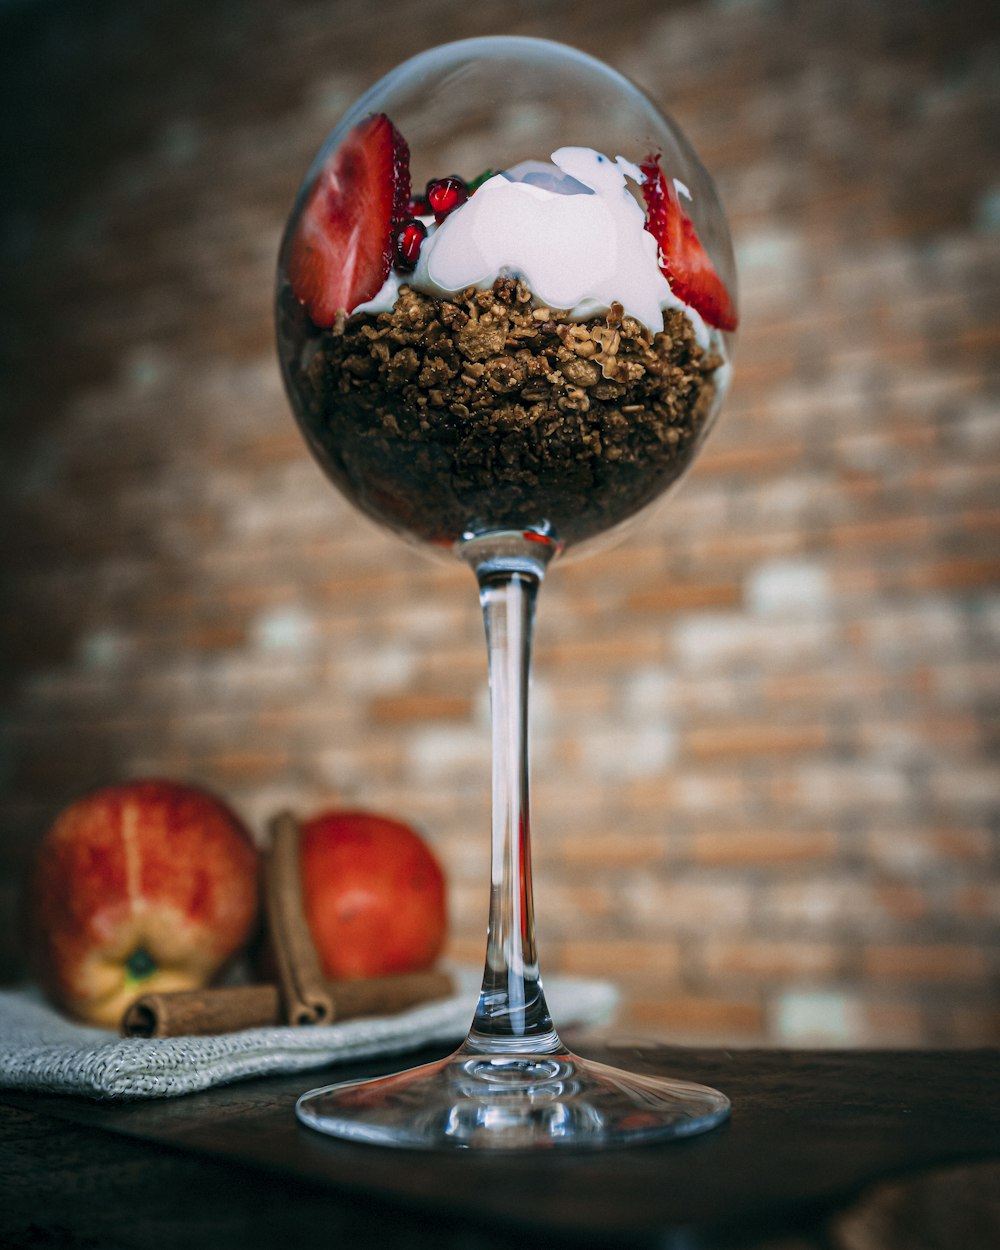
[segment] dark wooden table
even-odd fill
[[[695,1051],[634,1044],[583,1048],[594,1057],[635,1069],[668,1073],[715,1085],[731,1095],[734,1115],[726,1126],[688,1141],[600,1152],[494,1156],[471,1152],[421,1154],[337,1142],[299,1126],[293,1114],[294,1097],[309,1086],[399,1067],[399,1062],[338,1067],[337,1071],[249,1081],[181,1098],[120,1104],[0,1091],[0,1245],[139,1248],[209,1245],[222,1250],[302,1244],[435,1247],[489,1250],[543,1240],[546,1247],[605,1246],[682,1250],[759,1245],[761,1238],[796,1233],[806,1239],[875,1183],[949,1165],[1000,1160],[1000,1052],[857,1052]]]

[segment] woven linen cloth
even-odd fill
[[[461,1041],[470,1025],[479,990],[479,974],[471,969],[453,970],[457,991],[452,997],[406,1009],[392,1016],[359,1018],[324,1026],[255,1028],[222,1035],[157,1039],[123,1038],[112,1032],[74,1023],[61,1016],[32,989],[0,992],[0,1088],[82,1095],[105,1099],[134,1099],[176,1096],[247,1077],[300,1071],[373,1056],[400,1054],[429,1044]],[[546,999],[559,1026],[608,1024],[617,1006],[617,990],[606,982],[557,977],[546,982]]]

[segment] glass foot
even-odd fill
[[[359,1142],[419,1149],[478,1148],[518,1150],[553,1147],[589,1148],[683,1137],[706,1131],[721,1123],[729,1114],[730,1100],[714,1089],[678,1080],[628,1072],[577,1057],[564,1049],[554,1054],[480,1054],[463,1048],[447,1059],[374,1080],[351,1081],[317,1089],[299,1097],[296,1109],[300,1121],[315,1130]]]

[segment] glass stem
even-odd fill
[[[491,893],[487,951],[482,989],[466,1048],[477,1053],[555,1053],[563,1050],[549,1014],[539,972],[534,927],[530,841],[528,739],[528,710],[532,635],[536,600],[542,569],[501,567],[485,563],[477,568],[488,650],[492,735],[492,848]]]

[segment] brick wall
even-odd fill
[[[381,3],[9,4],[2,15],[5,168],[0,343],[4,397],[4,706],[0,806],[0,970],[17,976],[16,888],[33,842],[65,800],[100,781],[151,773],[190,778],[223,792],[257,828],[282,803],[307,811],[338,800],[394,812],[421,824],[451,870],[454,955],[480,960],[486,907],[488,771],[484,649],[472,582],[465,570],[426,564],[358,519],[321,479],[289,418],[273,359],[270,302],[273,260],[285,213],[318,141],[361,87],[438,36],[512,31],[565,38],[612,61],[668,104],[714,172],[730,214],[741,268],[743,323],[734,395],[697,469],[674,500],[636,529],[627,546],[552,571],[541,596],[535,690],[534,783],[540,940],[545,969],[614,977],[628,994],[623,1026],[687,1041],[966,1044],[1000,1041],[997,734],[1000,160],[991,139],[1000,95],[996,12],[973,3],[596,3]]]

